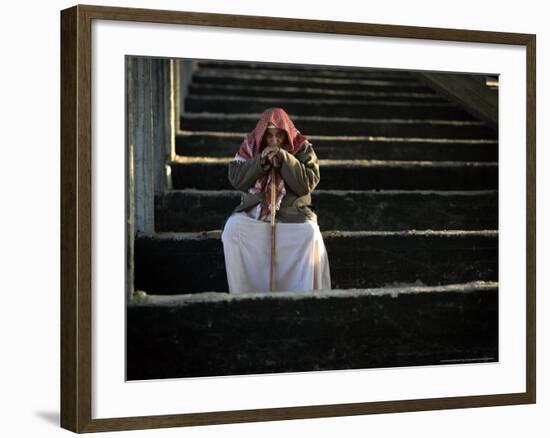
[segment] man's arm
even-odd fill
[[[294,156],[282,148],[277,155],[277,159],[281,162],[281,173],[285,181],[296,195],[303,196],[312,192],[319,182],[320,178],[319,167],[319,161],[310,143],[306,142]]]
[[[234,160],[229,163],[228,177],[232,186],[237,190],[246,192],[254,183],[258,178],[268,171],[271,166],[269,162],[262,164],[260,155],[259,154],[248,160]]]

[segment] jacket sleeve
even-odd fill
[[[299,196],[304,196],[312,192],[319,182],[320,178],[319,165],[319,161],[309,141],[301,147],[295,155],[293,155],[281,148],[278,157],[282,162],[281,169],[281,173],[285,181],[294,193]]]
[[[237,190],[246,192],[254,183],[259,177],[269,170],[270,166],[269,164],[262,164],[260,155],[259,154],[249,160],[243,161],[234,160],[229,163],[228,177],[232,186]]]

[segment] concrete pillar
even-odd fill
[[[133,200],[134,204],[133,215],[135,232],[139,234],[150,235],[154,234],[154,207],[153,174],[152,170],[154,141],[153,126],[153,93],[154,89],[153,78],[153,59],[139,57],[127,57],[128,78],[127,91],[127,104],[128,142],[129,152],[131,152],[129,168],[130,174],[128,179],[129,189],[133,191]]]
[[[154,234],[154,196],[161,194],[171,187],[167,183],[167,167],[175,155],[175,148],[174,69],[172,60],[135,57],[128,57],[128,136],[129,146],[133,154],[133,167],[135,214],[135,228],[137,233],[149,235]]]
[[[126,57],[127,77],[127,152],[128,160],[126,172],[127,188],[128,192],[126,209],[127,213],[128,245],[127,263],[128,271],[127,283],[129,296],[134,293],[134,240],[136,235],[151,236],[155,234],[155,197],[171,187],[168,177],[169,164],[175,153],[175,81],[174,64],[172,60],[141,57]]]
[[[126,127],[128,135],[126,147],[126,164],[125,168],[126,194],[125,218],[126,222],[126,240],[127,244],[126,255],[126,294],[127,300],[129,303],[135,291],[134,280],[134,262],[135,246],[134,242],[135,228],[135,201],[134,196],[135,190],[134,167],[134,142],[129,129],[134,123],[134,114],[129,110],[130,106],[130,96],[132,96],[134,91],[134,85],[132,79],[135,67],[130,57],[126,57],[126,100],[127,102]]]

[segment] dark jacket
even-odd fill
[[[318,183],[320,178],[319,169],[319,162],[310,142],[305,142],[294,156],[281,147],[277,157],[282,164],[280,170],[285,183],[286,195],[282,198],[280,208],[276,214],[276,220],[286,223],[300,223],[308,220],[318,221],[311,208],[311,193]],[[250,194],[248,190],[260,176],[270,171],[271,166],[268,162],[262,166],[260,153],[246,161],[233,161],[229,163],[229,181],[235,189],[242,192],[240,205],[235,208],[234,212],[246,211],[258,205],[262,200],[261,195]]]

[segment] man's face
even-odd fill
[[[287,136],[285,131],[281,129],[277,128],[267,128],[264,135],[264,139],[266,146],[275,146],[282,147],[286,146],[287,142]]]

